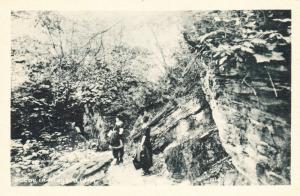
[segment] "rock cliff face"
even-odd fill
[[[195,64],[200,75],[201,86],[212,113],[212,117],[218,130],[221,143],[228,155],[232,158],[232,162],[240,173],[244,175],[252,184],[290,184],[290,154],[291,84],[290,80],[291,74],[291,12],[286,10],[277,10],[275,11],[248,11],[211,12],[211,16],[194,15],[187,20],[192,22],[191,26],[186,28],[184,38],[192,53],[196,53],[198,58]],[[233,22],[232,30],[227,31],[230,25],[227,21],[237,17],[242,21],[240,17],[242,14],[249,16],[247,21],[239,27]],[[226,24],[225,35],[222,28],[216,25],[220,20]],[[226,18],[230,13],[232,17]],[[230,33],[233,37],[228,36]]]
[[[217,131],[218,130],[214,129],[203,135],[199,135],[191,139],[170,145],[166,150],[165,155],[165,161],[167,165],[168,170],[172,173],[172,177],[178,178],[182,177],[186,177],[192,181],[193,181],[202,175],[206,171],[210,169],[212,165],[219,161],[228,156],[221,144],[219,140]]]
[[[250,184],[249,180],[242,175],[237,170],[232,163],[231,158],[226,152],[223,147],[220,140],[218,130],[212,117],[212,113],[205,99],[200,99],[192,96],[188,96],[177,100],[176,106],[170,105],[165,108],[156,117],[152,117],[157,121],[151,129],[151,137],[154,154],[158,154],[155,158],[154,171],[166,169],[170,177],[180,182],[184,180],[188,180],[193,184],[197,185],[212,184],[228,184],[232,185],[237,184]],[[140,124],[133,129],[137,131],[132,133],[131,137],[137,137]],[[159,120],[156,119],[159,115]]]
[[[157,121],[151,129],[153,148],[155,154],[163,154],[161,160],[165,165],[171,177],[179,179],[188,179],[194,184],[254,184],[290,184],[290,96],[289,71],[280,65],[266,72],[265,67],[252,67],[251,83],[243,74],[231,75],[222,75],[210,66],[203,66],[201,74],[201,87],[204,97],[198,98],[192,96],[179,99],[176,106],[169,106],[165,108]],[[276,96],[267,74],[271,74],[276,87]],[[135,130],[140,129],[135,126]]]
[[[263,66],[250,66],[247,75],[231,68],[230,73],[222,74],[212,66],[202,64],[200,75],[201,79],[197,87],[201,92],[202,97],[198,97],[193,94],[179,98],[173,103],[162,108],[158,114],[152,116],[151,138],[153,146],[153,152],[159,158],[155,159],[161,164],[155,163],[155,167],[162,167],[166,169],[170,177],[175,178],[180,181],[187,179],[196,185],[213,184],[240,184],[290,184],[290,178],[290,72],[288,68],[279,64],[275,64],[267,69]],[[103,130],[104,122],[100,115],[94,113],[93,117],[86,116],[86,124],[92,124],[91,132],[99,130]],[[138,119],[128,140],[138,142],[139,138],[140,120]],[[105,140],[105,132],[98,132],[100,139]],[[268,76],[272,77],[273,84]],[[85,126],[87,132],[89,127]],[[273,85],[275,85],[276,95]]]
[[[202,79],[202,88],[206,95],[206,99],[209,103],[212,113],[213,118],[217,126],[222,144],[226,151],[232,158],[233,163],[238,169],[242,173],[254,184],[289,184],[290,180],[290,97],[289,72],[284,66],[280,65],[268,71],[272,74],[276,87],[277,95],[275,95],[266,70],[262,67],[255,67],[251,70],[257,74],[252,75],[251,88],[244,80],[246,76],[238,75],[230,77],[218,73],[208,66],[203,66]]]

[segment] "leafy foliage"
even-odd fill
[[[196,59],[194,55],[190,53],[189,49],[185,43],[181,41],[180,43],[180,47],[174,50],[172,57],[174,59],[174,63],[172,66],[166,67],[166,71],[164,75],[160,78],[159,83],[159,87],[158,91],[160,94],[159,98],[162,99],[161,102],[166,102],[173,101],[182,97],[189,96],[193,97],[194,95],[202,99],[203,95],[200,86],[199,88],[200,82],[200,76],[198,73],[199,68],[196,63]]]
[[[25,137],[37,137],[44,132],[52,133],[56,131],[65,132],[67,128],[67,122],[74,122],[83,132],[83,115],[86,106],[92,112],[100,112],[113,126],[113,120],[118,112],[125,117],[125,126],[130,126],[142,108],[153,100],[154,85],[147,81],[138,73],[132,67],[143,64],[143,58],[150,54],[147,50],[128,46],[124,43],[114,44],[105,41],[104,35],[109,33],[118,23],[113,24],[98,31],[90,33],[79,24],[54,12],[38,12],[31,16],[35,21],[35,27],[42,33],[41,39],[27,37],[18,37],[12,41],[12,62],[14,66],[26,66],[27,81],[12,91],[12,138]],[[18,16],[17,11],[11,14]]]
[[[215,11],[203,14],[191,14],[190,18],[192,22],[186,26],[183,34],[186,41],[190,47],[191,51],[196,53],[200,58],[202,63],[213,65],[220,74],[231,75],[246,75],[249,66],[263,65],[272,66],[273,63],[290,61],[290,38],[291,30],[290,11],[285,11],[253,10],[251,11]]]

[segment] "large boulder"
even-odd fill
[[[199,135],[190,139],[178,143],[174,143],[167,148],[164,153],[165,155],[165,161],[169,170],[173,177],[180,178],[180,177],[189,179],[192,181],[199,177],[206,171],[210,169],[212,165],[219,161],[228,156],[223,148],[219,139],[217,130],[215,129],[208,132],[203,135]]]
[[[60,164],[57,164],[48,169],[44,173],[44,175],[48,175],[52,173],[51,177],[47,178],[45,185],[53,186],[68,185],[103,185],[103,181],[106,175],[105,174],[113,159],[112,160],[111,152],[93,153],[91,157],[87,156],[86,152],[83,154],[78,154],[72,158],[68,157]],[[69,167],[65,167],[64,164],[69,161],[71,161],[71,164],[69,164]],[[69,155],[75,155],[73,153]],[[79,156],[82,155],[83,157]]]

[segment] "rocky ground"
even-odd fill
[[[12,162],[11,172],[12,184],[14,186],[25,186],[29,185],[34,186],[39,186],[43,185],[50,186],[72,186],[81,185],[85,186],[100,185],[120,185],[124,186],[129,185],[145,185],[156,186],[177,184],[179,183],[168,177],[166,173],[158,172],[159,157],[155,158],[155,164],[153,170],[153,174],[149,176],[142,176],[142,170],[135,170],[135,169],[132,163],[132,157],[128,155],[125,155],[124,163],[116,166],[110,151],[100,152],[90,149],[75,149],[73,150],[65,150],[58,152],[53,152],[49,154],[49,158],[46,160],[42,160],[40,156],[35,157],[31,155],[25,156],[21,160]],[[16,148],[16,143],[14,143],[14,148]],[[24,147],[19,144],[19,148]],[[47,162],[47,167],[44,163]]]
[[[127,186],[140,186],[138,185],[155,186],[184,185],[204,185],[208,184],[221,185],[250,184],[235,168],[231,161],[231,158],[225,153],[218,153],[223,150],[219,142],[215,142],[216,134],[215,130],[205,134],[200,137],[177,144],[175,143],[166,148],[165,153],[154,155],[154,164],[152,168],[152,175],[148,176],[142,176],[142,170],[136,170],[132,163],[134,148],[127,146],[123,164],[116,165],[110,151],[98,152],[94,149],[86,149],[80,144],[78,148],[66,149],[60,151],[40,150],[37,153],[32,150],[33,145],[28,149],[28,143],[23,145],[14,140],[13,149],[18,148],[24,155],[12,160],[11,172],[12,182],[12,186],[40,186],[44,185],[49,186]],[[196,148],[203,152],[193,158]],[[211,149],[204,149],[207,147],[211,147]],[[198,165],[195,161],[199,161]]]

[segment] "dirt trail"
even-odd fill
[[[124,163],[119,165],[114,164],[112,153],[110,151],[96,152],[93,150],[78,150],[56,153],[52,156],[51,165],[42,168],[38,165],[34,165],[35,161],[24,159],[28,162],[15,163],[12,167],[13,174],[12,177],[12,185],[35,185],[58,186],[72,185],[75,186],[101,186],[103,185],[114,186],[166,186],[178,184],[165,175],[154,174],[147,176],[142,176],[142,170],[136,170],[133,165],[131,157],[125,154]],[[30,172],[24,170],[24,172],[20,173],[20,169],[26,166],[26,169],[31,169]],[[41,179],[46,181],[38,181]],[[180,183],[181,185],[186,183]]]
[[[133,165],[132,163],[132,159],[128,156],[124,161],[124,163],[119,165],[114,165],[114,163],[112,163],[111,167],[107,170],[107,174],[106,178],[107,180],[107,184],[113,186],[118,185],[125,186],[132,185],[137,186],[141,185],[158,186],[167,186],[175,184],[169,179],[165,176],[159,176],[152,174],[154,175],[144,176],[142,174],[142,170],[136,170]]]

